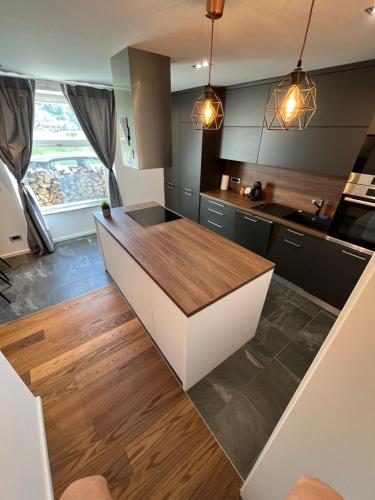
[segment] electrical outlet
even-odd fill
[[[240,178],[236,177],[231,177],[230,180],[230,182],[238,184],[240,184]]]
[[[18,241],[22,240],[22,235],[12,235],[14,236],[9,236],[9,240],[12,242]]]

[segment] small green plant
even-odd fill
[[[110,205],[108,201],[103,201],[101,205],[101,208],[104,209],[110,209]]]

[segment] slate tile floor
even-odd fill
[[[210,373],[201,381],[187,392],[209,427],[241,475],[245,479],[259,454],[269,437],[332,326],[336,318],[293,290],[273,279],[269,290],[256,336]]]
[[[36,311],[89,292],[110,283],[111,279],[104,269],[98,246],[96,235],[91,235],[57,243],[55,252],[41,257],[34,254],[27,254],[7,259],[13,268],[0,267],[8,274],[13,286],[9,288],[4,284],[0,286],[0,290],[13,301],[9,306],[0,298],[0,323],[4,323],[21,317]]]

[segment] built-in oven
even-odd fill
[[[375,176],[375,134],[368,133],[363,144],[353,168],[353,173],[372,175]]]
[[[375,251],[375,175],[371,175],[352,173],[349,178],[349,182],[346,185],[328,232],[328,239],[334,239],[351,244],[370,251]]]

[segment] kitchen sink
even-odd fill
[[[320,231],[327,231],[330,224],[330,219],[321,217],[320,216],[316,217],[317,216],[301,211],[296,211],[286,215],[282,217],[283,219],[313,228]]]

